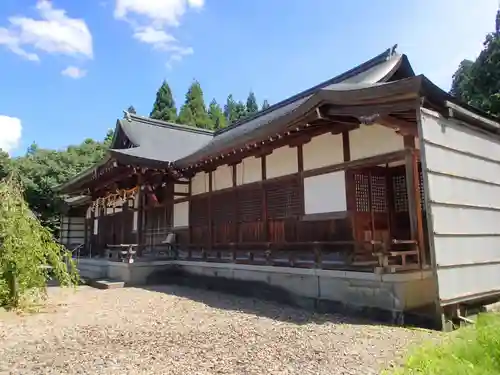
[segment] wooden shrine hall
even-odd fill
[[[121,260],[112,255],[116,248],[131,248],[135,263],[164,259],[195,268],[196,263],[220,269],[249,269],[273,272],[270,268],[330,270],[381,275],[417,273],[430,284],[418,284],[434,293],[435,274],[430,271],[435,262],[433,230],[429,212],[430,202],[424,155],[432,156],[426,147],[438,141],[427,141],[424,127],[433,119],[454,120],[485,132],[496,124],[493,119],[461,103],[433,84],[424,75],[415,75],[406,55],[397,53],[394,47],[350,70],[223,129],[212,131],[159,121],[127,113],[118,120],[109,154],[101,162],[59,187],[60,193],[84,204],[70,206],[66,217],[80,216],[79,222],[84,233],[84,253],[91,259]],[[63,230],[72,231],[68,219]],[[431,304],[433,297],[421,298]],[[435,124],[430,131],[441,128]]]

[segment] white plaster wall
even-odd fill
[[[174,203],[174,212],[173,223],[174,227],[184,227],[189,226],[189,202],[188,201],[184,202]]]
[[[213,179],[213,190],[220,190],[232,187],[233,186],[233,182],[232,167],[227,165],[222,165],[217,168],[214,172]]]
[[[500,293],[500,141],[493,136],[488,136],[479,131],[452,120],[446,119],[434,112],[422,109],[420,135],[421,148],[424,156],[424,177],[426,181],[426,202],[428,214],[432,221],[431,229],[434,255],[437,271],[441,304],[459,298],[488,293]]]
[[[400,150],[404,150],[404,145],[403,136],[399,135],[392,129],[376,124],[375,125],[365,126],[361,125],[359,129],[349,132],[350,146],[350,152],[351,160],[355,160]]]
[[[304,190],[305,214],[312,214],[332,212],[342,212],[347,210],[346,196],[345,175],[344,171],[330,173],[311,177],[304,178]]]
[[[189,193],[189,185],[187,184],[174,184],[174,196],[176,192],[177,193],[181,193],[185,194]]]
[[[304,170],[308,170],[334,164],[343,163],[343,148],[342,135],[338,134],[334,135],[330,133],[327,133],[322,135],[312,138],[310,142],[303,145],[303,156]]]
[[[207,173],[203,172],[199,172],[192,178],[191,187],[192,191],[192,195],[202,194],[208,192],[209,190],[209,176]]]
[[[250,157],[242,160],[242,162],[237,165],[237,185],[240,185],[260,181],[262,177],[262,162],[260,157]]]
[[[272,154],[266,156],[266,177],[269,179],[299,172],[298,171],[297,149],[298,148],[294,147],[285,146],[274,150]]]

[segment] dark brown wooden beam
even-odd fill
[[[349,161],[328,166],[321,167],[309,170],[303,172],[305,178],[306,177],[315,176],[327,173],[329,173],[341,170],[346,170],[368,166],[374,166],[388,163],[390,162],[404,160],[407,154],[407,150],[401,150],[379,155],[366,158]]]

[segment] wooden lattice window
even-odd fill
[[[355,191],[356,211],[359,212],[369,212],[370,210],[369,182],[369,176],[364,174],[359,173],[355,173],[354,176]]]
[[[281,219],[300,215],[301,211],[301,207],[300,186],[297,178],[289,179],[268,183],[265,185],[268,213],[268,217],[272,219]]]
[[[259,185],[254,187],[242,187],[237,190],[238,221],[243,222],[253,222],[257,221],[262,220],[263,204],[263,199],[261,188]]]
[[[211,199],[212,219],[214,223],[228,223],[234,221],[234,192],[229,191],[218,193],[213,195]]]
[[[421,169],[419,169],[419,187],[421,204],[422,210],[425,210],[425,197],[424,186],[423,173]]]
[[[387,212],[387,193],[386,180],[385,176],[371,175],[371,204],[373,212]]]
[[[208,225],[209,212],[208,211],[208,197],[204,196],[206,197],[192,199],[190,203],[190,210],[189,221],[191,225],[195,226],[199,226]]]
[[[406,176],[403,174],[399,175],[395,175],[392,179],[393,183],[394,201],[394,206],[395,212],[408,212],[408,198],[406,182]]]

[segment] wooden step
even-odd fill
[[[100,289],[112,289],[123,288],[125,284],[125,282],[116,280],[108,279],[95,279],[93,280],[88,280],[87,283],[90,286]]]

